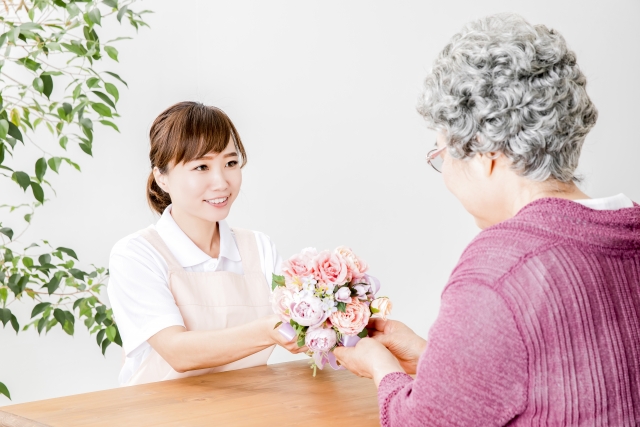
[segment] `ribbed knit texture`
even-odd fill
[[[482,231],[464,252],[442,294],[441,312],[429,333],[426,351],[421,357],[415,379],[403,373],[385,375],[379,386],[380,417],[382,426],[616,426],[640,426],[640,207],[608,211],[596,211],[567,200],[548,198],[528,204],[513,218]]]

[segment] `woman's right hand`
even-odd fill
[[[305,346],[298,348],[297,341],[295,338],[291,341],[287,341],[287,339],[279,332],[278,328],[273,327],[282,320],[276,314],[265,317],[265,321],[266,327],[268,331],[269,336],[273,343],[279,345],[287,350],[293,354],[304,353],[309,349]]]
[[[409,374],[415,374],[419,358],[426,348],[426,341],[401,322],[392,320],[384,320],[380,318],[371,318],[368,325],[369,335],[388,348],[391,353],[397,358],[405,372]]]

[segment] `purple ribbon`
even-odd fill
[[[341,342],[342,342],[343,346],[348,347],[355,347],[357,343],[362,339],[356,335],[343,335]]]
[[[365,277],[371,287],[371,294],[376,295],[379,290],[380,290],[381,286],[380,282],[376,277],[366,274],[365,273]]]
[[[289,342],[293,341],[297,334],[296,333],[292,326],[288,323],[282,323],[278,328],[279,333]]]

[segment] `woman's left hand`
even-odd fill
[[[341,365],[355,374],[362,377],[372,378],[377,386],[385,375],[394,372],[404,372],[399,362],[387,348],[377,341],[371,338],[364,338],[359,341],[355,347],[336,347],[333,351],[336,358]]]

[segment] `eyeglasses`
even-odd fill
[[[446,146],[441,148],[435,148],[427,153],[426,158],[429,165],[438,172],[442,174],[442,167],[444,159],[440,154],[447,148]]]

